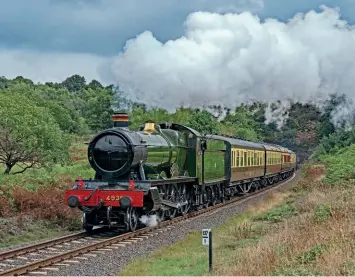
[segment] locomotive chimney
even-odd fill
[[[125,112],[115,112],[112,117],[112,120],[114,124],[114,127],[128,128],[129,124],[129,115]]]

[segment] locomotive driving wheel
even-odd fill
[[[208,191],[206,187],[204,194],[203,192],[203,208],[208,208],[209,204]]]
[[[82,226],[83,228],[86,232],[91,233],[93,229],[93,218],[94,218],[92,214],[90,213],[91,214],[84,212],[83,211],[82,218]]]
[[[218,197],[221,203],[224,203],[225,201],[225,196],[224,189],[223,185],[219,185],[217,188],[218,192]]]
[[[217,201],[215,189],[215,186],[212,186],[208,188],[209,190],[209,199],[212,206],[216,205]]]
[[[163,198],[174,203],[177,203],[178,198],[176,185],[174,184],[168,184],[167,187],[166,193]],[[176,216],[177,210],[178,209],[172,208],[169,209],[165,211],[165,216],[170,219],[172,219]]]
[[[165,211],[161,209],[156,212],[157,220],[159,222],[163,222],[165,219]]]
[[[187,189],[185,184],[181,184],[179,185],[178,186],[178,190],[179,202],[182,203],[187,202],[187,204],[183,206],[181,206],[179,210],[182,215],[184,215],[190,210],[191,206],[191,195]]]
[[[127,224],[126,226],[127,231],[135,231],[137,227],[138,223],[138,217],[137,212],[135,208],[129,207],[126,212],[125,220]]]

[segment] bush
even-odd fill
[[[355,158],[354,160],[355,152],[355,144],[353,144],[340,150],[337,153],[333,154],[324,155],[320,156],[320,160],[326,164],[327,166],[325,182],[332,185],[337,183],[341,181],[354,182],[355,180]]]

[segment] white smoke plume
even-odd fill
[[[140,222],[148,227],[154,227],[158,225],[159,223],[159,217],[158,219],[157,215],[152,215],[148,216],[145,215],[141,216],[139,220],[140,220]]]
[[[281,128],[288,117],[288,112],[291,107],[291,103],[288,101],[283,101],[279,103],[268,103],[268,105],[265,112],[265,116],[266,118],[265,123],[268,124],[274,122],[276,123],[278,128]]]
[[[321,6],[321,12],[310,11],[305,14],[298,14],[286,23],[273,19],[268,19],[263,22],[250,12],[222,14],[203,12],[191,13],[185,23],[185,36],[163,43],[157,40],[149,30],[128,41],[123,52],[110,62],[110,72],[131,100],[147,104],[148,107],[160,107],[172,112],[181,106],[197,108],[201,108],[213,105],[231,108],[246,102],[256,100],[266,103],[277,102],[281,105],[274,111],[269,107],[266,114],[267,122],[276,122],[280,127],[287,116],[287,110],[290,101],[316,104],[320,106],[329,98],[330,94],[344,94],[355,101],[355,29],[340,18],[340,10]],[[353,111],[354,106],[350,105],[346,110],[340,108],[341,118],[347,118],[347,111]],[[333,120],[337,122],[338,115],[334,113]]]

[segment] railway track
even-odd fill
[[[277,184],[256,191],[248,195],[235,197],[228,201],[221,203],[169,220],[161,222],[158,226],[139,229],[133,232],[117,235],[112,232],[103,232],[97,229],[96,234],[89,235],[84,232],[74,234],[33,245],[9,251],[4,253],[0,253],[0,276],[16,276],[26,274],[45,275],[47,271],[52,271],[57,270],[59,266],[69,266],[74,263],[80,263],[80,260],[85,260],[96,256],[96,255],[122,248],[128,243],[134,243],[148,238],[170,229],[172,225],[182,221],[198,217],[216,213],[219,209],[223,209],[233,205],[241,203],[269,192],[278,188],[293,180],[297,174],[295,174]],[[50,267],[54,265],[57,267]],[[42,271],[35,271],[40,269]]]

